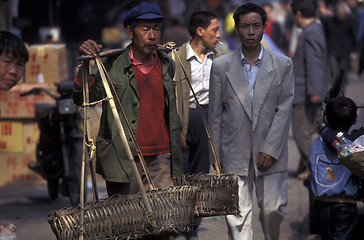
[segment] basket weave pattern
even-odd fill
[[[358,151],[353,153],[346,157],[343,157],[339,158],[340,162],[345,166],[354,174],[360,177],[360,178],[364,179],[364,150],[362,151]]]
[[[239,213],[238,202],[238,179],[236,175],[228,174],[223,174],[219,176],[214,174],[205,174],[201,173],[199,174],[194,174],[186,175],[185,178],[186,184],[197,187],[201,190],[197,194],[197,200],[195,210],[195,215],[202,217],[224,215],[234,215]]]
[[[163,189],[147,191],[147,196],[153,210],[153,216],[146,216],[146,209],[140,194],[119,195],[85,204],[84,219],[84,239],[141,239],[155,235],[173,235],[191,231],[193,228],[194,210],[196,202],[197,187],[185,186],[180,186]],[[57,210],[51,213],[48,217],[48,221],[53,231],[58,239],[77,239],[80,234],[80,211],[79,207],[71,207]],[[149,220],[151,218],[157,223],[157,229],[153,229]]]

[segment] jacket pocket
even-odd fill
[[[332,187],[337,185],[342,181],[343,181],[347,172],[347,168],[341,164],[341,163],[338,158],[335,154],[320,154],[319,156],[318,154],[315,164],[315,171],[314,178],[316,182],[316,184],[320,185],[322,187]]]

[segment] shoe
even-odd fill
[[[301,180],[305,180],[308,179],[308,174],[309,176],[308,170],[305,170],[305,171],[297,175],[297,179]]]

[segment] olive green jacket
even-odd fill
[[[189,102],[190,98],[190,87],[187,81],[191,81],[191,66],[190,61],[187,61],[187,45],[190,42],[186,42],[178,49],[177,54],[179,58],[176,55],[174,60],[176,65],[176,70],[174,79],[177,85],[176,87],[177,107],[178,113],[183,123],[183,128],[182,133],[185,138],[188,128],[189,116],[189,110],[190,106]],[[214,54],[214,59],[222,55],[224,53],[213,48]],[[169,53],[169,56],[173,56],[172,53]],[[183,68],[186,72],[186,75],[183,70]],[[179,59],[181,60],[180,63]]]
[[[102,106],[102,112],[99,131],[96,142],[96,172],[102,175],[105,180],[115,182],[131,182],[132,169],[125,150],[108,101],[103,101]],[[132,129],[136,137],[137,133],[138,118],[140,107],[138,91],[131,60],[129,56],[129,46],[122,54],[104,59],[103,62],[113,84]],[[164,53],[158,50],[158,54],[161,60],[162,68],[162,74],[165,96],[166,111],[168,111],[169,129],[171,145],[171,170],[173,176],[181,176],[183,173],[182,167],[180,134],[181,130],[181,125],[176,109],[175,86],[173,80],[175,69],[174,62]],[[95,83],[91,88],[89,94],[91,102],[103,99],[106,95],[100,76],[97,70],[93,69]],[[132,152],[134,154],[135,148],[128,133],[126,125],[121,114],[119,115]],[[74,102],[79,105],[82,104],[82,93],[74,89]],[[114,101],[118,107],[117,100]],[[119,106],[118,111],[120,112]]]

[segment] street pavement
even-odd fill
[[[47,189],[45,184],[39,184],[35,185],[13,185],[5,186],[0,188],[0,225],[5,225],[12,222],[17,228],[18,239],[25,240],[51,240],[56,239],[47,221],[48,214],[57,209],[70,206],[69,199],[61,196],[55,201],[49,204],[47,196]],[[288,205],[284,209],[285,217],[281,225],[280,236],[280,240],[317,240],[321,239],[318,235],[310,234],[309,227],[309,214],[308,193],[307,188],[303,186],[302,181],[294,178],[288,178]],[[198,232],[200,240],[209,240],[211,239],[224,240],[228,239],[227,234],[227,229],[224,217],[213,217],[203,218],[202,222],[199,228]],[[364,106],[364,97],[363,93],[364,85],[364,76],[357,80],[352,80],[346,87],[346,96],[350,97],[359,105]],[[288,170],[293,171],[297,168],[299,159],[296,145],[290,131],[289,140],[289,157]],[[253,212],[253,222],[254,240],[260,240],[264,238],[258,218],[258,208],[254,199]],[[100,197],[106,197],[105,187],[102,181],[98,181],[99,193]],[[356,126],[364,126],[364,110],[359,109],[359,120]],[[93,196],[89,187],[87,201],[91,201]]]

